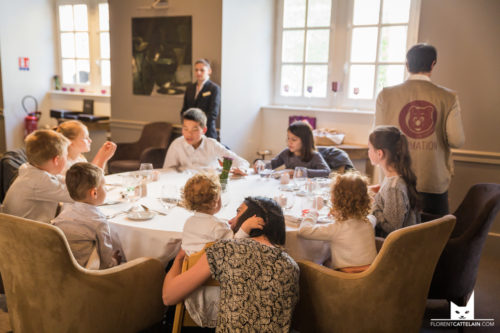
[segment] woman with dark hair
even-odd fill
[[[271,169],[275,169],[284,164],[286,169],[291,169],[289,174],[293,175],[293,170],[297,167],[303,167],[307,168],[307,173],[308,177],[328,177],[331,170],[321,155],[316,150],[311,126],[306,121],[296,121],[289,126],[287,130],[287,147],[269,162],[267,164],[260,160],[256,161],[253,168],[256,172],[260,169],[264,168]]]
[[[291,317],[298,298],[298,290],[299,268],[295,262],[281,247],[285,242],[285,227],[282,209],[274,200],[262,197],[247,197],[237,210],[237,216],[229,222],[235,232],[249,215],[260,217],[266,222],[263,230],[253,229],[250,233],[250,239],[222,240],[207,248],[206,252],[192,268],[181,274],[182,263],[185,253],[181,250],[176,257],[173,265],[165,278],[162,295],[165,305],[176,304],[204,283],[210,276],[220,282],[221,294],[217,324],[217,331],[235,331],[239,330],[263,332],[288,332],[291,328]]]

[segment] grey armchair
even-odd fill
[[[468,192],[463,201],[454,214],[457,219],[456,225],[448,242],[445,247],[436,267],[428,296],[431,299],[444,299],[451,301],[460,306],[465,306],[475,285],[481,253],[491,225],[500,209],[500,184],[475,184]]]
[[[157,259],[140,258],[116,267],[99,271],[91,271],[80,267],[72,255],[64,234],[55,226],[0,213],[0,251],[2,255],[0,266],[4,282],[11,326],[14,332],[137,332],[153,325],[161,320],[164,308],[161,297],[164,269]]]

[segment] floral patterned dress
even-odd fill
[[[271,247],[257,242],[251,239],[238,239],[236,240],[221,240],[205,250],[207,257],[212,277],[220,282],[221,290],[216,332],[289,332],[291,327],[291,318],[299,293],[299,267],[290,256],[280,248]]]

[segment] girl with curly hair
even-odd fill
[[[375,237],[373,228],[375,221],[374,216],[369,216],[371,207],[371,198],[368,192],[367,178],[356,172],[336,175],[333,183],[331,193],[331,200],[332,206],[331,213],[335,219],[335,223],[321,224],[316,224],[318,214],[312,211],[302,220],[299,230],[299,235],[304,238],[316,240],[329,241],[330,245],[331,255],[329,267],[347,272],[361,272],[368,268],[376,256]]]

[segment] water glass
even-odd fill
[[[161,195],[160,200],[163,206],[168,209],[175,207],[179,202],[180,200],[180,190],[179,186],[173,185],[163,185],[161,189]]]
[[[299,190],[300,190],[305,183],[307,179],[307,169],[304,167],[296,167],[294,171],[294,177],[293,175],[295,185],[297,186]]]
[[[152,181],[153,179],[153,167],[152,163],[141,163],[139,169],[140,173],[145,181],[148,182]]]

